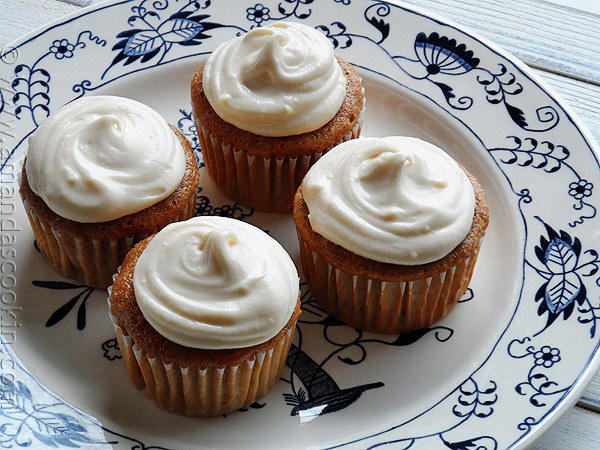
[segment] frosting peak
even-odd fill
[[[27,179],[32,190],[45,201],[49,208],[62,217],[75,221],[87,223],[109,221],[140,211],[164,199],[176,189],[184,175],[186,164],[184,151],[179,140],[167,123],[158,113],[142,103],[126,98],[110,96],[90,96],[73,101],[56,111],[42,123],[30,138],[26,164]]]
[[[308,26],[290,22],[278,22],[267,26],[255,29],[244,35],[223,43],[211,54],[203,70],[203,89],[212,107],[221,118],[241,129],[264,136],[289,136],[316,130],[333,118],[345,99],[346,79],[334,55],[332,45],[322,33]]]
[[[275,336],[285,325],[294,311],[298,296],[298,275],[294,265],[287,253],[276,241],[258,228],[237,220],[211,216],[195,218],[167,226],[151,240],[136,263],[133,279],[136,300],[146,320],[165,338],[184,346],[205,349],[225,349],[246,347],[265,342]]]
[[[465,173],[451,157],[433,144],[411,137],[387,137],[383,138],[362,138],[343,143],[326,153],[309,171],[303,182],[303,195],[309,211],[309,220],[314,231],[331,241],[358,255],[377,261],[401,265],[418,265],[438,260],[448,254],[464,239],[471,227],[475,205],[475,197],[472,185]]]

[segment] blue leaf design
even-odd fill
[[[93,440],[86,436],[87,430],[78,421],[75,417],[53,410],[57,405],[35,403],[28,387],[22,381],[17,381],[16,384],[6,377],[0,376],[1,387],[0,394],[3,404],[0,413],[5,421],[0,428],[2,446],[7,448],[12,447],[11,441],[21,447],[31,446],[34,442],[31,438],[35,438],[36,443],[41,443],[53,448],[62,447],[81,448],[80,443],[94,444],[107,443]]]
[[[371,17],[367,17],[367,21],[377,29],[381,34],[381,38],[377,41],[380,43],[384,41],[388,37],[390,30],[390,25],[381,18],[374,16]]]
[[[73,284],[68,282],[51,281],[47,281],[35,280],[31,282],[34,286],[51,289],[56,289],[61,290],[68,289],[72,289],[84,287],[85,286]]]
[[[130,57],[141,56],[150,53],[164,44],[163,40],[158,32],[153,30],[142,30],[133,35],[128,39],[122,54]]]
[[[555,237],[549,244],[544,255],[544,263],[551,273],[556,274],[564,273],[573,271],[577,265],[578,258],[573,248],[569,243],[562,239]]]
[[[32,400],[32,396],[31,393],[27,387],[20,381],[17,382],[18,388],[18,392],[25,398],[29,400]]]
[[[476,442],[478,438],[472,438],[474,439],[465,440],[457,442],[449,442],[444,440],[443,442],[446,447],[455,450],[467,450],[480,448]]]
[[[28,420],[28,419],[34,411],[34,407],[31,399],[31,395],[28,389],[20,382],[16,385],[11,381],[4,377],[2,377],[2,385],[1,395],[3,406],[0,410],[0,413],[10,419],[21,422]]]
[[[166,42],[177,43],[188,41],[192,39],[200,33],[204,28],[202,24],[193,21],[185,18],[171,18],[164,22],[158,29],[159,34]]]
[[[507,111],[510,117],[516,124],[522,128],[527,128],[528,124],[525,118],[524,112],[520,109],[506,102],[504,102]]]
[[[568,273],[554,275],[549,279],[544,298],[550,312],[554,314],[558,314],[562,311],[577,298],[582,286],[581,281],[578,275],[572,272]]]

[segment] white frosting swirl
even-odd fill
[[[259,135],[275,137],[296,135],[318,129],[334,117],[344,101],[346,86],[346,79],[335,57],[331,43],[323,34],[311,27],[302,24],[289,22],[280,22],[254,29],[247,34],[223,43],[211,54],[203,70],[203,89],[212,107],[223,120],[239,128]]]
[[[286,324],[294,311],[299,293],[298,274],[289,256],[279,243],[258,228],[238,220],[211,216],[196,218],[168,225],[151,240],[136,263],[133,279],[136,300],[144,316],[156,331],[166,338],[183,346],[205,349],[226,349],[247,347],[265,342],[275,336]]]
[[[179,185],[185,173],[186,163],[185,153],[178,138],[163,118],[155,111],[146,105],[130,99],[112,96],[90,96],[76,100],[59,109],[41,124],[30,138],[26,164],[27,179],[32,190],[58,215],[77,222],[93,223],[110,221],[142,210],[169,196]]]
[[[460,166],[444,151],[430,143],[412,137],[387,137],[383,138],[362,138],[342,143],[324,155],[309,171],[303,182],[303,195],[309,211],[309,219],[312,229],[330,241],[356,254],[376,261],[401,265],[418,265],[438,260],[450,253],[466,236],[471,228],[475,205],[475,197],[472,184]]]

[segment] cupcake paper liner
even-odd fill
[[[291,212],[295,191],[310,168],[318,159],[332,147],[307,155],[278,157],[274,155],[269,157],[265,157],[258,155],[250,155],[247,151],[238,149],[222,139],[213,135],[203,126],[198,124],[198,132],[203,156],[208,172],[215,183],[226,195],[243,204],[261,211],[276,212]],[[366,100],[363,100],[363,107],[353,128],[347,132],[338,144],[359,137],[364,119]]]
[[[114,327],[119,345],[127,371],[136,388],[143,390],[160,407],[171,412],[191,416],[209,417],[224,414],[248,406],[265,395],[276,382],[285,363],[293,337],[293,326],[284,334],[273,340],[272,345],[267,349],[254,352],[250,358],[229,366],[184,367],[172,362],[167,363],[158,358],[147,353],[130,335],[127,330],[120,326],[117,319],[111,312],[111,290],[109,287],[108,305],[109,317]]]
[[[301,258],[304,275],[309,285],[311,292],[325,310],[343,322],[366,331],[389,334],[401,334],[428,327],[448,314],[466,290],[471,279],[479,251],[479,244],[473,249],[472,253],[455,265],[446,270],[424,278],[401,282],[373,279],[343,271],[328,263],[323,256],[309,246],[299,234]]]
[[[117,239],[103,238],[92,238],[77,236],[48,222],[24,201],[26,211],[40,250],[57,272],[66,277],[77,281],[85,285],[100,289],[104,289],[111,284],[113,272],[133,245],[146,237],[159,231],[166,223],[146,233],[126,236]],[[185,206],[169,223],[188,219],[195,214],[196,194],[195,192],[190,198]]]

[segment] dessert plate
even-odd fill
[[[595,145],[570,111],[519,61],[473,34],[413,8],[362,0],[282,0],[246,1],[133,0],[109,3],[82,10],[16,41],[1,64],[0,118],[3,124],[1,277],[0,446],[111,448],[294,448],[313,447],[474,448],[489,449],[526,446],[573,404],[599,365],[600,303],[597,208],[600,181]],[[128,96],[150,104],[184,132],[200,152],[189,105],[189,82],[196,68],[220,42],[273,20],[302,21],[318,28],[331,40],[338,54],[355,65],[363,76],[368,98],[365,135],[406,134],[425,138],[444,148],[479,178],[488,195],[492,217],[472,284],[450,316],[428,329],[402,336],[373,335],[348,327],[325,315],[303,284],[303,313],[293,349],[297,364],[284,369],[281,380],[268,396],[242,411],[211,419],[182,418],[159,410],[127,378],[107,315],[105,293],[64,280],[49,268],[38,253],[17,192],[17,178],[31,133],[54,109],[83,95],[110,94]],[[204,174],[196,213],[228,216],[254,223],[282,242],[297,262],[298,250],[291,216],[257,213],[220,195]]]

